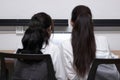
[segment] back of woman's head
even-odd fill
[[[90,9],[86,6],[82,5],[79,5],[75,7],[72,12],[72,16],[71,21],[75,22],[77,20],[78,16],[79,16],[82,15],[80,16],[85,15],[89,15],[92,19],[92,14]]]
[[[44,44],[48,45],[48,41],[50,37],[51,32],[53,28],[53,23],[51,18],[48,14],[41,12],[43,13],[38,13],[36,14],[31,18],[29,26],[27,30],[26,30],[22,40],[23,48],[24,50],[39,51],[41,50],[39,49],[42,49],[43,44]]]
[[[89,69],[92,62],[95,57],[96,46],[95,41],[93,27],[92,16],[91,11],[88,7],[83,5],[78,5],[80,6],[76,6],[73,10],[72,12],[72,16],[71,20],[73,28],[72,33],[72,39],[73,55],[74,56],[73,65],[74,67],[79,76],[80,76],[84,77],[86,73],[86,71],[87,73]]]

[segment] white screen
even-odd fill
[[[49,14],[53,19],[70,19],[72,9],[77,5],[86,5],[91,8],[91,10],[93,14],[93,19],[120,19],[120,0],[0,0],[0,19],[30,19],[33,14],[40,12],[45,12]]]

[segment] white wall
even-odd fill
[[[119,2],[120,4],[120,0],[0,0],[0,19],[30,19],[32,15],[38,12],[46,12],[52,16],[52,18],[57,19],[70,19],[71,12],[73,8],[77,5],[86,5],[90,7],[93,13],[93,18],[96,19],[120,19],[120,10],[119,6],[120,8]]]
[[[24,34],[16,34],[18,35],[11,33],[13,34],[0,34],[0,50],[15,50],[19,47],[21,47],[21,39],[23,35]],[[108,39],[108,40],[110,47],[111,50],[120,50],[120,31],[95,31],[95,35],[102,35],[107,37]],[[52,37],[52,39],[56,40],[61,41],[70,37],[70,34],[68,33],[55,33]]]
[[[120,19],[120,0],[0,0],[0,19],[30,19],[32,15],[38,12],[46,12],[51,15],[52,18],[55,19],[69,19],[70,21],[71,12],[73,8],[77,5],[86,5],[90,7],[92,11],[93,15],[93,19]],[[17,49],[20,45],[19,46],[22,36],[23,35],[16,35],[16,33],[9,33],[7,30],[6,32],[8,33],[4,33],[0,34],[0,50],[13,50]],[[107,37],[108,39],[109,45],[110,43],[110,48],[113,50],[120,50],[120,32],[120,28],[119,31],[104,31],[95,31],[95,34],[98,35],[102,35]],[[60,37],[64,35],[65,35],[65,38],[67,37],[69,37],[64,34],[61,33],[53,36],[58,38],[56,39],[65,39],[63,38]],[[71,27],[68,27],[63,29],[68,32],[72,31],[71,30]],[[60,28],[57,30],[62,30],[63,28],[64,27]],[[59,34],[59,38],[58,36]]]

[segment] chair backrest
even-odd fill
[[[49,54],[20,54],[6,53],[0,52],[0,80],[22,80],[24,79],[20,78],[20,79],[18,78],[22,76],[20,76],[21,74],[24,78],[25,77],[27,78],[25,79],[24,80],[56,80],[55,76],[55,72],[54,71],[52,62],[51,57]],[[7,64],[5,64],[10,62],[11,61],[13,63],[15,63],[14,70],[12,71],[14,71],[12,75],[12,79],[8,79],[8,76],[10,72],[6,72],[10,70],[7,70]],[[44,72],[44,70],[45,66],[47,69],[45,69],[45,71],[47,70],[46,75],[47,73],[47,76],[45,75],[44,79],[34,79],[30,78],[30,76],[34,77],[36,78],[42,76],[43,78],[44,74],[43,76]],[[28,76],[30,79],[27,79]],[[33,61],[32,62],[32,63],[29,62]],[[36,68],[37,70],[37,71],[35,70]],[[39,69],[42,68],[43,68],[43,69]],[[16,79],[17,77],[18,79]],[[37,62],[34,62],[35,61]],[[26,69],[28,70],[25,70]],[[23,74],[24,73],[26,74]]]
[[[87,80],[95,80],[96,75],[98,67],[98,66],[102,64],[105,65],[107,64],[109,66],[108,64],[112,64],[112,65],[116,66],[116,69],[119,74],[120,74],[120,59],[95,59],[93,62],[93,63],[89,72]],[[104,71],[104,70],[103,69],[103,71]],[[110,73],[110,72],[109,71],[109,73]],[[102,75],[102,74],[101,73],[101,75]],[[114,74],[113,73],[113,75],[114,75]],[[111,74],[111,76],[112,76],[112,75]],[[109,77],[110,77],[110,76],[109,75]],[[100,80],[100,79],[99,78],[99,80]],[[115,80],[116,80],[116,79],[115,78]]]

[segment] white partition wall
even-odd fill
[[[19,35],[13,34],[0,34],[0,50],[16,50],[17,48],[21,48],[22,47],[21,42],[21,40],[23,36],[23,34]],[[105,32],[101,31],[99,32],[95,32],[95,35],[98,36],[106,36],[108,40],[109,45],[111,50],[120,50],[120,31],[118,32],[112,32],[114,31],[110,32]],[[60,42],[64,40],[69,38],[71,36],[70,33],[56,33],[50,37],[52,38],[50,39],[53,39],[54,43],[58,44],[58,46]]]
[[[96,19],[120,19],[120,14],[119,16],[120,12],[120,0],[0,0],[0,19],[30,19],[33,14],[39,12],[46,12],[52,16],[52,18],[57,19],[68,19],[70,18],[70,14],[73,8],[77,5],[86,5],[90,7],[93,13],[93,18]]]
[[[87,5],[91,10],[93,14],[93,19],[116,19],[120,20],[120,0],[0,0],[0,19],[30,19],[33,14],[40,12],[45,12],[49,14],[54,19],[68,19],[70,23],[71,14],[72,9],[77,5]],[[17,33],[17,31],[16,27],[10,26],[8,27],[4,26],[0,26],[0,50],[15,50],[21,46],[21,39],[23,35],[23,32],[19,32],[19,29]],[[120,50],[120,26],[110,26],[110,29],[109,30],[105,27],[109,27],[109,26],[103,26],[97,31],[95,31],[95,35],[102,35],[107,37],[108,39],[109,44],[111,49],[114,50]],[[66,32],[71,32],[71,27],[69,23],[69,26],[67,27],[56,27],[55,31],[61,31],[65,32],[65,33],[55,33],[54,36],[52,36],[53,39],[62,41],[63,40],[71,36],[67,33]],[[112,29],[115,27],[116,27],[116,30]],[[10,32],[8,31],[12,31],[12,33]],[[1,33],[4,32],[5,31],[5,33]],[[55,42],[58,43],[60,42]],[[3,29],[4,31],[2,31]]]

